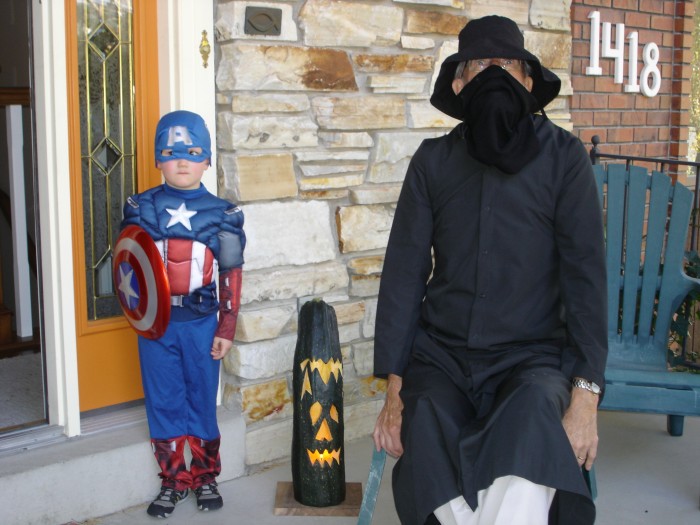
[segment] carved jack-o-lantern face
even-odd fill
[[[343,441],[344,437],[343,412],[343,369],[335,311],[323,301],[311,301],[303,305],[299,318],[299,330],[293,368],[294,412],[292,446],[292,471],[295,498],[303,504],[320,507],[340,504],[345,498],[345,475]]]
[[[301,391],[302,402],[306,395],[313,401],[308,409],[309,423],[312,429],[309,435],[313,436],[313,440],[307,440],[307,453],[311,464],[317,463],[322,467],[332,465],[333,461],[339,464],[341,460],[342,443],[339,444],[334,435],[337,435],[340,419],[338,408],[326,396],[320,400],[314,395],[311,378],[316,371],[324,385],[328,386],[332,375],[337,383],[342,375],[342,362],[333,359],[328,361],[304,359],[300,364],[303,381]],[[322,403],[323,399],[328,402]]]

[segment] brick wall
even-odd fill
[[[575,132],[589,148],[592,135],[599,135],[602,144],[601,151],[614,154],[687,159],[690,98],[691,56],[691,39],[694,10],[694,1],[670,0],[574,0],[571,7],[572,40],[572,82],[574,93],[571,99],[571,114]],[[615,24],[625,23],[625,40],[632,31],[638,32],[638,78],[644,65],[643,47],[652,41],[658,45],[659,53],[658,66],[661,76],[661,85],[657,95],[649,98],[641,93],[626,93],[624,86],[628,82],[629,40],[625,44],[624,85],[613,82],[614,59],[600,57],[602,76],[586,76],[586,67],[590,65],[590,47],[591,21],[588,14],[599,11],[602,31],[602,22],[613,22],[612,34],[615,35]]]

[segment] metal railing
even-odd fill
[[[694,185],[693,189],[694,201],[690,221],[690,234],[688,240],[687,249],[690,254],[697,253],[700,239],[700,193],[699,189],[700,183],[700,162],[686,161],[676,159],[610,154],[599,151],[600,138],[595,134],[591,139],[593,146],[589,153],[592,164],[598,164],[601,159],[624,161],[628,168],[636,162],[654,166],[657,171],[669,173],[673,171],[677,174],[683,167],[690,168],[694,173]],[[696,316],[695,312],[700,310],[700,303],[691,304],[690,300],[686,299],[685,312],[696,318],[696,322],[691,323],[689,332],[683,339],[680,356],[677,362],[682,366],[696,370],[700,370],[700,360],[688,358],[690,353],[700,353],[700,315]]]
[[[698,169],[700,166],[700,162],[686,161],[675,159],[667,159],[652,157],[622,155],[610,154],[599,151],[598,147],[600,143],[599,135],[595,135],[590,138],[593,145],[589,154],[591,159],[592,164],[597,164],[599,159],[603,158],[612,159],[624,160],[627,166],[633,165],[635,161],[644,162],[658,165],[658,171],[666,171],[666,166],[686,166],[694,168],[696,176],[696,184],[695,189],[698,190],[697,181]]]

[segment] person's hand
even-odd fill
[[[230,340],[229,340],[218,337],[214,337],[212,346],[211,355],[214,360],[220,360],[224,358],[232,347],[234,343]]]
[[[402,384],[402,377],[391,374],[388,377],[386,398],[376,422],[373,437],[375,445],[377,451],[385,449],[388,454],[395,457],[399,457],[403,452],[400,434],[401,428],[403,405],[399,394]]]
[[[597,413],[599,397],[586,389],[572,387],[571,402],[563,417],[562,423],[579,464],[590,471],[596,458],[598,445],[597,420]]]

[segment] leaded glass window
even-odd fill
[[[132,0],[77,0],[80,131],[86,290],[88,318],[94,320],[121,315],[111,276],[112,252],[119,230],[125,199],[134,192],[136,179],[135,146]]]

